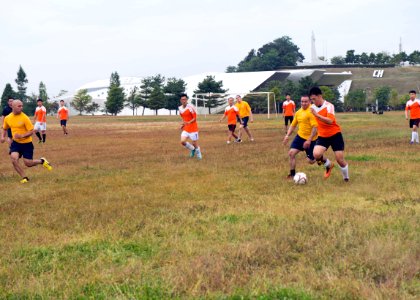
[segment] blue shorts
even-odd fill
[[[10,147],[10,153],[16,152],[19,153],[19,157],[22,157],[26,159],[33,159],[33,153],[34,147],[32,143],[33,142],[25,143],[17,143],[16,141],[12,141],[12,143]]]
[[[231,132],[235,132],[236,126],[236,124],[228,124],[228,130]]]
[[[334,152],[335,151],[344,151],[344,141],[341,132],[339,132],[334,135],[329,137],[320,137],[319,135],[316,143],[317,147],[319,145],[324,147],[327,149],[331,146]]]
[[[67,120],[60,120],[60,125],[62,126],[66,126]]]
[[[310,160],[315,160],[314,156],[313,155],[313,150],[316,143],[316,141],[312,141],[309,148],[304,150],[303,145],[306,140],[302,138],[298,135],[297,134],[291,144],[290,148],[296,149],[301,151],[305,151],[307,156]]]
[[[409,127],[412,128],[413,128],[413,125],[416,125],[414,126],[419,127],[420,119],[410,119],[409,122]]]
[[[242,125],[245,129],[247,126],[249,125],[247,125],[249,120],[249,116],[245,116],[247,117],[243,117],[242,120]]]

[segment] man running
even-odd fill
[[[283,110],[283,114],[285,125],[285,132],[287,135],[288,128],[288,124],[292,122],[295,112],[295,104],[293,100],[292,101],[289,93],[286,93],[286,100],[284,101],[282,106]]]
[[[13,140],[10,149],[10,157],[13,165],[16,171],[21,177],[20,183],[27,183],[29,180],[19,163],[20,157],[23,157],[24,164],[28,167],[31,167],[42,164],[47,170],[51,171],[52,167],[46,159],[42,158],[35,160],[33,158],[33,150],[32,137],[34,128],[28,116],[22,112],[23,108],[23,103],[19,100],[14,100],[12,104],[12,113],[5,117],[3,128],[3,132],[0,139],[1,144],[5,142],[7,131],[10,128],[12,132]]]
[[[344,158],[344,142],[340,126],[336,123],[334,105],[326,101],[323,97],[321,89],[318,87],[314,87],[310,89],[309,95],[312,102],[311,111],[315,117],[318,123],[318,138],[314,149],[313,154],[318,163],[319,164],[323,163],[326,169],[324,176],[325,179],[329,177],[334,166],[334,164],[328,159],[324,157],[324,152],[331,146],[334,152],[336,161],[339,164],[344,181],[349,181],[349,174],[348,165]]]
[[[250,140],[250,141],[254,141],[254,139],[248,128],[248,121],[253,122],[253,115],[251,109],[251,108],[248,103],[242,99],[240,95],[236,95],[236,101],[237,101],[235,105],[239,110],[239,116],[242,120],[242,123],[239,128],[238,137],[238,141],[240,142],[242,141],[241,136],[242,138],[242,129],[246,132]]]
[[[317,136],[317,130],[318,124],[314,116],[311,112],[310,107],[311,103],[308,95],[303,95],[301,98],[301,107],[296,113],[287,133],[284,138],[283,142],[286,146],[289,137],[296,127],[298,125],[298,130],[297,134],[291,144],[289,152],[290,164],[290,172],[287,176],[288,179],[292,179],[296,173],[296,155],[300,152],[305,150],[308,163],[312,164],[316,161],[313,155],[313,150],[316,142]]]
[[[229,96],[228,101],[228,105],[225,109],[225,111],[222,117],[218,122],[222,122],[227,116],[228,120],[228,137],[227,144],[230,144],[232,139],[233,138],[235,142],[241,142],[239,138],[235,133],[236,128],[237,118],[239,118],[241,124],[242,124],[242,120],[240,118],[239,114],[239,110],[234,104],[234,98]]]
[[[45,143],[46,141],[46,109],[43,105],[43,100],[38,98],[37,103],[37,107],[34,114],[34,118],[33,122],[35,123],[34,129],[39,140],[38,143]],[[42,134],[42,139],[41,136],[40,131]]]
[[[411,139],[410,144],[414,144],[414,142],[419,143],[418,129],[420,120],[420,100],[416,98],[416,91],[412,89],[409,93],[409,95],[410,99],[407,101],[405,109],[405,116],[407,121],[409,118],[409,127],[412,128]],[[410,111],[410,119],[408,116],[408,111]]]
[[[181,106],[179,106],[178,110],[183,120],[181,124],[182,133],[181,134],[181,144],[190,151],[190,157],[194,157],[196,155],[197,159],[202,160],[202,154],[200,148],[198,144],[198,130],[197,119],[196,111],[194,106],[188,103],[188,96],[185,94],[181,94],[180,98]],[[189,138],[192,142],[192,144],[187,141]]]
[[[62,127],[64,135],[67,135],[68,133],[66,126],[69,116],[68,110],[65,106],[64,104],[64,100],[60,100],[60,107],[57,112],[57,117],[60,121],[60,126]]]

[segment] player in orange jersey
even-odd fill
[[[323,98],[321,89],[318,87],[314,87],[310,89],[309,95],[312,102],[311,111],[318,123],[318,138],[314,149],[313,154],[318,163],[319,164],[323,163],[326,169],[324,176],[324,178],[328,178],[330,175],[334,165],[331,161],[323,156],[330,145],[334,152],[336,160],[340,167],[343,178],[345,181],[349,181],[348,163],[344,159],[344,142],[340,126],[336,123],[334,106]]]
[[[51,172],[52,168],[48,161],[44,158],[37,159],[33,160],[33,152],[34,148],[32,142],[33,126],[28,116],[23,111],[23,103],[19,100],[13,100],[12,107],[12,113],[5,117],[3,127],[3,131],[1,135],[0,142],[4,144],[7,134],[7,130],[11,128],[13,139],[10,149],[10,156],[13,166],[18,174],[22,177],[20,183],[27,183],[29,180],[19,163],[19,159],[23,157],[24,164],[28,167],[31,167],[42,164],[42,166]]]
[[[287,135],[288,129],[288,124],[292,122],[295,112],[295,104],[293,100],[291,100],[290,94],[287,93],[286,95],[286,99],[283,103],[282,108],[283,106],[283,115],[285,123],[285,132]]]
[[[229,96],[228,101],[228,105],[225,109],[225,111],[222,117],[219,121],[220,122],[226,118],[227,116],[228,120],[228,137],[227,144],[231,144],[231,140],[233,137],[235,142],[241,142],[240,138],[235,134],[237,119],[238,117],[240,121],[240,124],[243,124],[241,119],[240,116],[238,107],[234,105],[234,98]]]
[[[420,121],[420,100],[416,98],[416,91],[412,89],[409,93],[410,99],[407,101],[405,109],[405,116],[407,121],[409,119],[409,123],[410,128],[412,128],[412,134],[410,144],[414,144],[414,142],[419,143],[418,129]],[[408,117],[408,111],[410,111],[410,118],[409,118]]]
[[[196,110],[194,106],[188,103],[188,96],[185,94],[181,94],[180,98],[181,106],[179,106],[178,110],[183,121],[181,124],[182,133],[181,134],[181,144],[190,151],[190,157],[194,157],[196,155],[197,159],[202,159],[202,155],[201,150],[198,144],[198,131]],[[192,142],[192,144],[187,141],[189,138]]]
[[[62,127],[64,135],[67,135],[68,133],[66,126],[67,122],[69,118],[69,114],[68,110],[65,106],[64,104],[64,100],[60,100],[60,107],[57,112],[57,117],[60,121],[60,126]]]
[[[37,103],[37,107],[34,114],[34,118],[33,122],[35,123],[34,128],[34,129],[39,140],[38,143],[45,143],[46,141],[46,109],[43,105],[43,100],[38,98]],[[42,139],[41,136],[40,131],[42,134]]]

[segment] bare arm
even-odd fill
[[[287,133],[284,138],[283,140],[283,144],[286,145],[288,143],[288,139],[291,133],[293,132],[296,127],[297,126],[290,126]]]
[[[14,138],[19,139],[25,138],[33,135],[33,130],[31,130],[23,134],[16,134],[15,133]]]
[[[311,133],[307,140],[304,142],[303,147],[304,149],[308,149],[310,146],[314,136],[317,134],[317,127],[313,126],[315,127],[312,127]]]
[[[328,124],[332,124],[333,122],[333,120],[327,117],[322,116],[315,111],[315,109],[311,108],[311,111],[314,116],[321,121]]]

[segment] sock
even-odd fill
[[[419,137],[418,132],[414,132],[414,137],[416,142],[418,143],[419,141]]]
[[[194,150],[195,148],[193,145],[188,142],[186,142],[185,147],[189,150]]]
[[[295,176],[296,172],[295,169],[291,169],[290,172],[290,174],[292,177]]]
[[[202,154],[201,153],[200,147],[196,147],[198,148],[195,148],[197,156],[198,155]]]
[[[43,134],[42,136],[43,140],[44,144],[46,140],[46,134]]]
[[[41,134],[38,132],[36,132],[36,136],[38,137],[41,142],[42,139]]]
[[[348,164],[344,167],[342,167],[340,166],[341,171],[343,178],[344,179],[349,178],[349,175]]]
[[[44,163],[44,159],[41,158],[40,160],[42,165]]]
[[[324,166],[327,168],[329,168],[331,164],[330,160],[327,158],[325,161]]]

